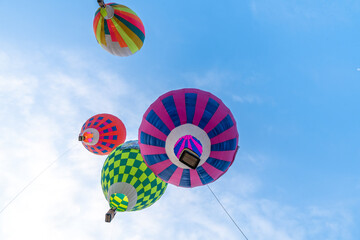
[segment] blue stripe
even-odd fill
[[[200,121],[198,126],[203,129],[205,128],[205,127],[208,123],[212,117],[215,113],[219,106],[219,103],[214,100],[215,99],[209,98],[209,100],[208,101],[202,117]]]
[[[165,147],[165,143],[164,141],[150,135],[146,133],[142,132],[141,133],[140,140],[142,144],[144,144],[154,146]]]
[[[182,175],[179,186],[184,187],[191,187],[190,171],[189,169],[184,169]]]
[[[233,126],[234,124],[230,116],[231,115],[227,115],[217,126],[208,133],[208,135],[210,139],[220,134]]]
[[[192,140],[190,140],[190,143],[192,147],[194,152],[199,156],[201,156],[200,150],[196,147]]]
[[[200,166],[201,167],[197,167],[196,170],[201,180],[201,181],[204,185],[209,183],[215,180],[206,172],[204,168]]]
[[[158,154],[154,155],[144,155],[144,159],[147,164],[150,165],[150,166],[155,164],[169,159],[167,155],[165,154]]]
[[[169,135],[170,131],[169,129],[164,123],[152,109],[146,117],[146,120],[152,125],[162,132],[166,135]]]
[[[197,94],[195,93],[185,93],[185,102],[187,118],[187,123],[193,123],[193,121],[195,110],[197,98]]]
[[[177,166],[173,164],[171,165],[160,173],[159,172],[158,176],[165,181],[168,181],[171,177],[177,168]]]
[[[187,140],[184,145],[184,148],[189,148],[188,143],[190,142]]]
[[[180,125],[180,120],[176,107],[173,96],[170,96],[163,99],[162,102],[169,116],[172,120],[175,126],[176,127]]]
[[[177,155],[184,140],[185,139],[181,139],[179,143],[176,145],[175,146],[174,151],[175,155]]]
[[[235,150],[237,146],[236,144],[237,140],[235,137],[234,139],[233,139],[216,144],[211,145],[211,151],[226,151]]]
[[[209,157],[206,162],[217,169],[221,171],[226,171],[226,168],[227,170],[231,163],[231,162],[221,160],[214,158]]]

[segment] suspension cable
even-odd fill
[[[26,185],[5,205],[0,211],[0,216],[4,210],[14,201],[30,186],[42,175],[49,169],[50,169],[52,165],[56,162],[62,157],[72,150],[77,144],[74,144],[73,146],[69,148],[61,154],[52,162],[45,168]]]
[[[210,191],[217,201],[228,216],[231,220],[241,233],[244,237],[247,240],[248,240],[247,236],[244,233],[232,217],[220,201],[219,198],[218,198],[210,187],[208,183],[207,186]]]

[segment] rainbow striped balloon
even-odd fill
[[[107,51],[114,55],[121,56],[130,56],[142,48],[145,37],[145,30],[142,21],[136,14],[136,13],[126,6],[114,3],[105,4],[104,8],[101,7],[96,11],[93,23],[94,32],[98,43]]]

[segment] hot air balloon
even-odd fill
[[[182,187],[193,187],[205,185],[214,181],[224,174],[233,163],[238,147],[238,134],[236,122],[231,112],[220,99],[208,92],[196,89],[182,89],[168,92],[160,97],[148,108],[143,117],[139,130],[139,145],[145,162],[154,173],[166,182]]]
[[[126,135],[126,130],[124,125],[120,119],[110,114],[99,114],[92,117],[86,121],[82,127],[81,131],[79,135],[79,141],[82,141],[82,143],[86,149],[95,154],[102,155],[107,155],[114,149],[125,141]]]
[[[105,222],[110,222],[114,217],[116,212],[135,211],[143,209],[148,207],[158,200],[163,194],[167,186],[167,184],[155,175],[147,166],[144,162],[139,149],[138,141],[128,141],[113,150],[106,160],[103,167],[101,175],[101,182],[103,193],[111,208],[106,215]]]
[[[130,56],[142,48],[145,37],[145,30],[142,21],[136,14],[136,13],[126,6],[115,3],[106,4],[102,1],[98,0],[100,7],[96,12],[93,23],[94,32],[98,43],[107,51],[114,55],[121,56]]]

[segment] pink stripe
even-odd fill
[[[183,169],[178,167],[173,174],[169,180],[168,183],[175,184],[173,185],[179,186],[181,178],[183,171]]]
[[[191,138],[192,137],[188,135],[186,138],[187,144],[187,145],[189,149],[194,151],[193,147],[191,143],[192,142],[193,142]]]
[[[142,131],[161,140],[166,141],[167,136],[165,134],[155,127],[145,119],[144,119],[141,125],[141,131]]]
[[[223,171],[217,169],[206,162],[202,165],[202,166],[209,175],[215,180],[219,178],[223,173]]]
[[[207,134],[208,133],[214,128],[225,118],[229,111],[229,110],[221,101],[220,104],[217,110],[212,117],[206,126],[205,126],[204,130]]]
[[[176,92],[174,92],[173,96],[176,108],[180,119],[180,123],[183,124],[187,123],[186,107],[185,102],[185,90],[180,90]]]
[[[175,128],[175,126],[173,122],[167,112],[160,99],[159,99],[154,103],[151,105],[152,109],[159,117],[169,129],[170,131]]]
[[[232,151],[211,151],[210,156],[210,157],[215,158],[221,160],[227,161],[229,162],[233,161],[235,152],[235,150],[230,150]]]
[[[170,160],[167,160],[160,162],[150,166],[147,166],[155,173],[153,174],[157,175],[163,171],[171,165],[172,165],[172,162]]]
[[[210,138],[212,146],[214,144],[220,143],[231,139],[237,138],[237,142],[238,140],[238,136],[239,136],[237,131],[236,126],[232,126],[232,127],[218,135],[219,136],[213,137],[211,140]]]
[[[209,97],[207,96],[202,95],[204,94],[199,93],[197,97],[197,101],[196,103],[194,116],[193,120],[193,124],[197,126],[198,126],[203,114],[207,104]]]
[[[120,10],[115,10],[114,12],[120,17],[124,19],[129,22],[135,26],[145,34],[145,30],[143,24],[138,22],[137,20],[128,16],[124,14],[122,14]]]
[[[139,144],[141,149],[141,154],[144,155],[149,155],[160,154],[164,154],[166,153],[165,148],[156,146],[152,146],[143,144]]]
[[[202,154],[203,150],[202,151],[202,146],[197,142],[195,140],[191,140],[199,151],[200,151],[200,154]]]
[[[179,158],[182,151],[184,149],[186,140],[185,139],[182,143],[182,144],[177,155],[178,159]]]
[[[194,170],[190,169],[190,175],[191,187],[201,186],[203,185],[198,174],[196,170]]]

